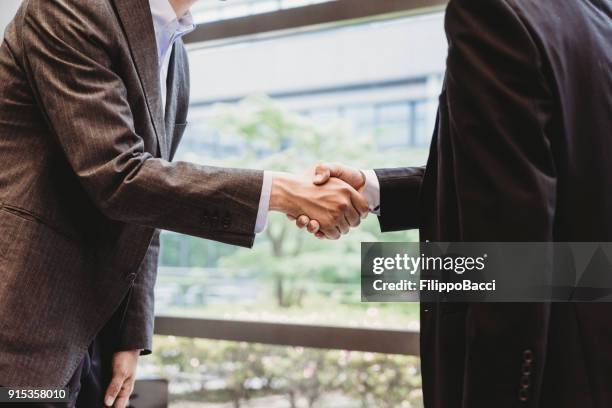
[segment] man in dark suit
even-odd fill
[[[612,241],[612,3],[608,0],[451,0],[447,8],[445,26],[449,45],[446,76],[427,167],[386,169],[364,172],[342,165],[320,165],[316,182],[323,183],[331,176],[339,177],[365,192],[372,211],[378,214],[382,231],[419,228],[421,241],[527,241]],[[597,408],[612,407],[612,304],[561,303],[551,304],[422,304],[421,309],[421,346],[424,398],[426,408],[502,408],[511,407]],[[307,226],[309,217],[299,217],[297,226]],[[313,233],[318,227],[313,220],[308,227]]]
[[[0,384],[5,386],[70,387],[71,407],[78,396],[80,407],[100,406],[105,395],[106,405],[124,408],[131,393],[138,354],[150,353],[153,328],[153,293],[159,248],[159,228],[247,247],[252,245],[256,231],[262,230],[268,209],[295,216],[304,213],[321,220],[332,236],[358,224],[361,215],[367,214],[367,203],[352,187],[339,180],[328,189],[314,186],[309,177],[257,171],[208,167],[182,162],[171,162],[185,128],[189,88],[187,55],[179,37],[193,26],[188,10],[195,0],[25,0],[7,30],[0,51],[0,241]]]

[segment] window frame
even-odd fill
[[[327,2],[241,17],[199,24],[194,31],[184,37],[184,43],[201,45],[205,42],[209,44],[219,40],[223,41],[272,33],[276,35],[281,34],[287,30],[306,29],[322,29],[329,25],[336,26],[340,23],[347,24],[353,24],[380,19],[385,20],[439,11],[445,7],[447,0],[336,0]]]
[[[374,329],[350,327],[301,324],[277,323],[253,321],[199,318],[189,318],[169,316],[155,316],[155,333],[159,335],[267,344],[274,345],[326,349],[334,349],[389,354],[419,356],[419,330]]]

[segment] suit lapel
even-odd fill
[[[177,64],[177,48],[175,43],[172,49],[168,71],[167,84],[167,90],[165,111],[166,131],[169,132],[175,123],[175,119],[177,106],[178,81],[179,83]]]
[[[161,158],[168,158],[168,148],[166,140],[164,121],[164,113],[161,101],[161,94],[159,80],[159,66],[157,46],[149,2],[148,0],[113,0],[122,26],[127,39],[134,62],[145,96],[149,113],[153,123],[158,143]]]
[[[166,129],[167,140],[170,154],[172,156],[177,146],[178,140],[173,139],[176,135],[176,126],[180,126],[185,124],[189,102],[189,83],[187,63],[183,44],[181,40],[177,40],[174,44],[170,60],[167,83],[167,94],[165,111]]]

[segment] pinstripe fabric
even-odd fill
[[[0,379],[2,385],[61,386],[66,383],[95,334],[113,314],[126,294],[131,291],[124,332],[120,333],[120,348],[149,348],[152,334],[153,295],[158,249],[158,228],[244,246],[251,246],[262,181],[262,172],[217,168],[170,161],[184,130],[188,99],[188,76],[186,55],[181,43],[175,47],[169,83],[166,122],[162,110],[157,72],[157,54],[148,0],[26,0],[8,30],[0,50]]]

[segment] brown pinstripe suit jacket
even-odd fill
[[[159,245],[157,227],[243,246],[251,246],[262,181],[262,172],[207,167],[171,161],[185,127],[188,99],[188,77],[187,58],[182,43],[175,46],[168,84],[168,104],[162,108],[159,88],[157,50],[148,0],[26,0],[7,30],[0,54],[0,385],[64,386],[93,338],[131,290],[119,347],[123,349],[150,349],[153,323],[153,294]]]

